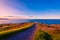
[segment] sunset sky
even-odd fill
[[[28,18],[32,19],[30,18],[34,19],[32,18],[41,19],[60,19],[60,0],[0,0],[0,18],[4,17],[8,18],[16,18],[14,17],[19,18],[25,18],[30,19]],[[11,17],[11,16],[12,16],[13,17]]]

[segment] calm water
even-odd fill
[[[1,21],[0,19],[0,24],[3,23],[18,23],[29,22],[36,22],[49,24],[60,24],[60,19],[22,19],[18,20],[10,20],[12,21],[9,20],[5,21],[7,20]]]
[[[60,24],[60,19],[21,19],[19,20],[10,20],[12,21],[9,20],[5,21],[7,20],[1,21],[0,19],[0,23],[18,23],[29,22],[36,22],[49,24]]]
[[[41,23],[52,24],[60,24],[60,19],[34,19],[36,20],[32,19],[34,20],[29,20],[29,22],[37,22]]]

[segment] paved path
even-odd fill
[[[6,40],[33,40],[34,36],[34,34],[36,30],[37,29],[35,24],[33,25],[29,28],[25,30],[15,34],[15,35],[12,36],[11,34]]]

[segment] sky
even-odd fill
[[[60,19],[60,0],[0,0],[0,18],[3,17],[14,18],[14,17],[19,18],[23,18],[32,19],[36,18],[34,19]],[[11,17],[11,16],[12,16],[13,17]],[[17,17],[17,16],[18,16],[19,17]]]

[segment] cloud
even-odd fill
[[[16,16],[20,14],[20,15],[23,15],[21,14],[21,11],[16,10],[16,9],[12,8],[5,4],[4,0],[2,1],[2,0],[0,0],[0,16]],[[18,14],[18,13],[20,13]]]

